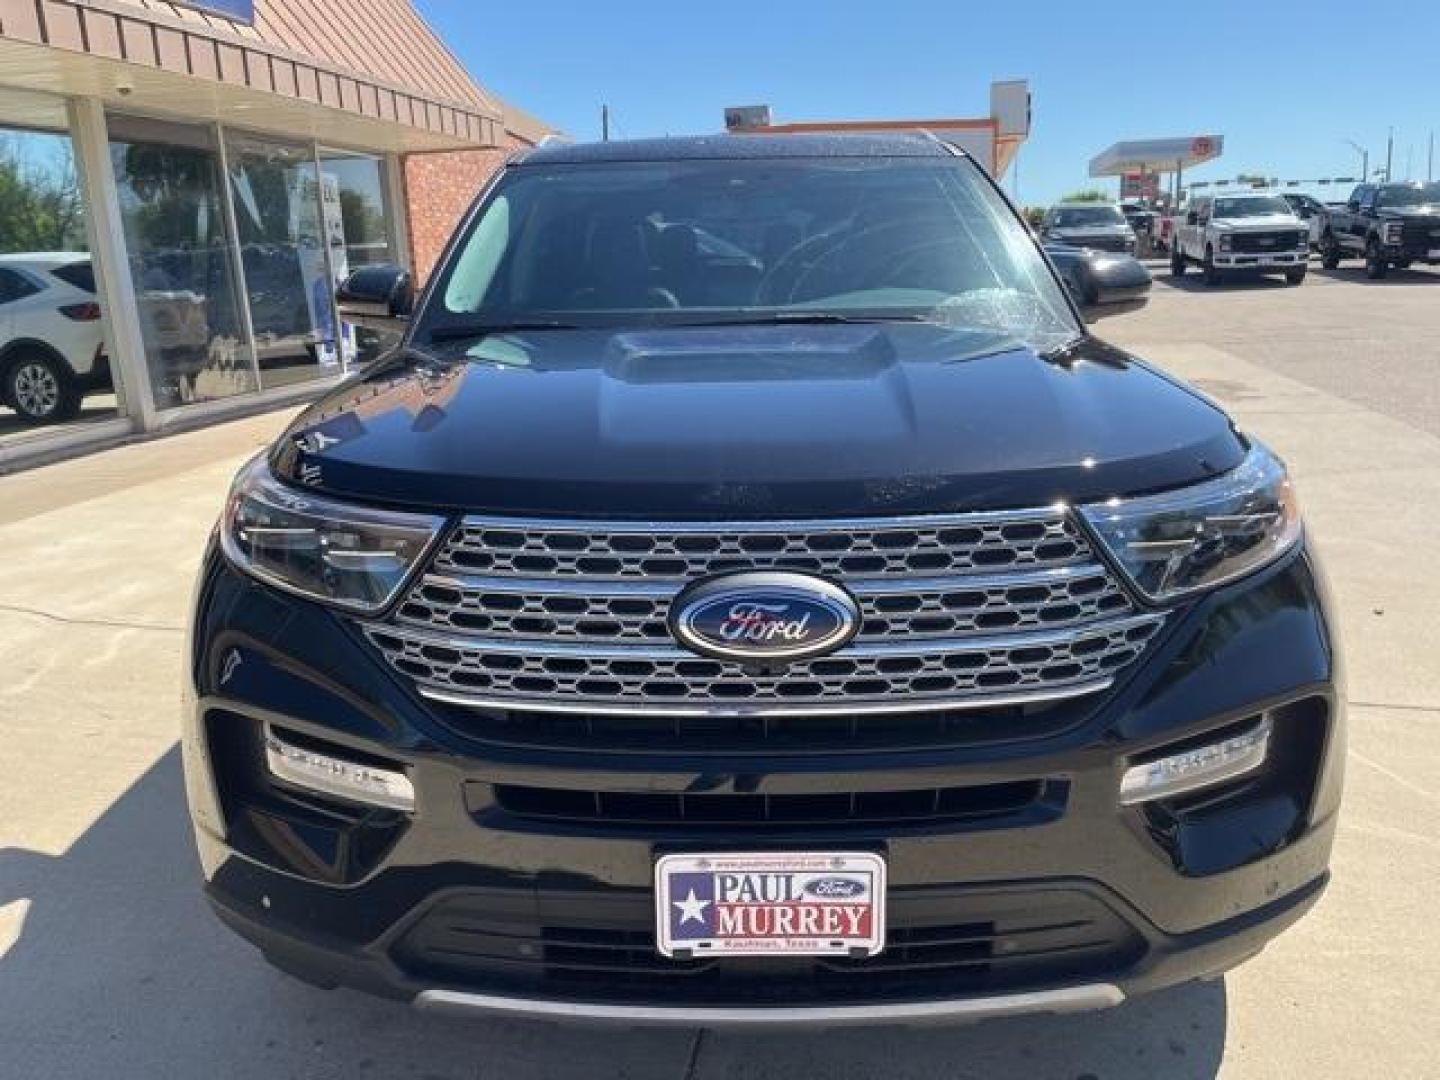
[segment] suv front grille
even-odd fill
[[[1402,228],[1402,244],[1406,252],[1424,257],[1432,250],[1440,249],[1440,217],[1415,217],[1404,221]]]
[[[1232,234],[1231,251],[1245,253],[1257,253],[1290,252],[1308,243],[1308,233],[1291,230],[1284,231],[1242,232]]]
[[[553,522],[468,518],[455,529],[388,619],[363,628],[391,665],[436,700],[501,709],[609,713],[811,715],[918,710],[1061,698],[1099,690],[1138,657],[1164,617],[1139,611],[1067,513],[1059,509],[882,520],[709,524],[667,523]],[[842,584],[856,597],[863,617],[855,641],[833,655],[766,669],[698,656],[676,645],[666,623],[671,603],[690,581],[719,573],[761,569],[807,572]]]
[[[700,524],[674,523],[525,522],[508,519],[466,519],[440,552],[434,566],[441,573],[521,577],[534,576],[584,580],[623,579],[683,581],[721,572],[766,569],[806,572],[838,580],[860,576],[946,575],[1016,568],[1071,566],[1085,560],[1089,548],[1068,516],[1050,511],[912,519],[882,523],[871,521]]]

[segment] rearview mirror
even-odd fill
[[[408,319],[414,307],[414,290],[412,277],[408,271],[398,265],[384,264],[360,268],[354,272],[337,290],[336,298],[340,316],[343,320],[358,326],[379,330],[393,330],[397,321]]]

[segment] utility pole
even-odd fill
[[[1435,132],[1432,130],[1429,135],[1429,141],[1427,163],[1427,183],[1433,181],[1435,146]]]
[[[602,126],[602,141],[606,142],[610,141],[610,110],[608,104],[602,104],[601,114]]]
[[[1389,129],[1387,141],[1387,148],[1385,174],[1385,183],[1391,183],[1393,176],[1392,169],[1394,138],[1394,130],[1392,125]]]
[[[1369,158],[1368,149],[1362,146],[1356,141],[1348,139],[1341,140],[1346,143],[1359,153],[1362,158],[1362,166],[1360,182],[1364,183],[1368,183],[1370,179],[1368,163]]]

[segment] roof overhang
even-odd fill
[[[292,53],[145,10],[95,1],[47,0],[42,23],[35,0],[0,0],[0,84],[20,89],[99,98],[110,108],[202,121],[215,121],[376,152],[413,152],[497,146],[504,144],[504,116],[480,111],[475,106],[437,100],[321,64]]]
[[[1172,172],[1178,168],[1185,169],[1218,158],[1223,152],[1223,135],[1198,135],[1186,137],[1118,142],[1091,160],[1089,167],[1089,176],[1097,178],[1143,172]]]

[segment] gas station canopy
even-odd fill
[[[1164,173],[1182,171],[1198,164],[1218,158],[1223,153],[1223,135],[1201,135],[1188,137],[1118,142],[1091,160],[1088,174],[1094,178],[1140,173]]]

